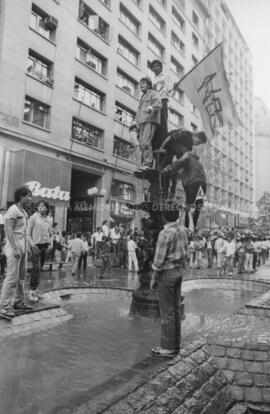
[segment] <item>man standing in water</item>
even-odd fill
[[[188,258],[188,242],[187,229],[181,224],[185,211],[183,206],[180,206],[172,201],[165,204],[163,214],[164,228],[160,233],[157,241],[154,259],[152,266],[153,270],[150,286],[151,289],[158,287],[159,302],[161,319],[161,339],[159,347],[151,349],[150,353],[154,356],[159,357],[173,357],[180,351],[181,329],[180,309],[181,293],[181,288],[184,269]]]

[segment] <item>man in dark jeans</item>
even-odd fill
[[[154,260],[152,265],[153,271],[150,288],[158,287],[159,302],[161,318],[161,339],[159,347],[151,349],[151,355],[158,357],[173,357],[180,351],[181,331],[180,306],[181,298],[181,288],[183,273],[188,257],[188,240],[187,231],[181,223],[181,220],[184,215],[184,208],[178,205],[174,202],[165,203],[165,211],[163,212],[164,228],[159,234],[155,252]]]
[[[196,228],[201,209],[203,205],[203,199],[206,192],[206,175],[203,166],[199,160],[199,156],[195,153],[189,150],[187,146],[179,143],[178,148],[178,159],[170,164],[162,170],[162,174],[165,175],[171,174],[180,170],[182,182],[186,197],[186,208],[185,227],[189,228],[189,211],[191,207],[194,207],[193,219],[194,229]]]
[[[33,267],[30,279],[30,283],[29,300],[33,302],[37,302],[41,297],[41,295],[38,291],[39,282],[41,269],[43,268],[46,256],[46,252],[48,248],[50,242],[51,232],[51,226],[50,222],[47,217],[49,209],[49,205],[46,201],[42,200],[38,202],[38,211],[31,216],[29,220],[28,231],[28,237],[30,245],[32,256],[32,263]]]

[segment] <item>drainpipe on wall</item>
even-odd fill
[[[2,182],[0,182],[1,196],[0,207],[6,209],[7,207],[8,185],[9,179],[10,159],[10,151],[6,150],[6,152],[1,146],[0,148],[0,166],[4,166],[1,169],[2,174],[0,175],[4,178],[2,178]]]

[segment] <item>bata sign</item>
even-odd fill
[[[59,186],[54,187],[56,188],[52,188],[42,187],[41,184],[37,181],[31,181],[26,183],[26,184],[29,188],[31,191],[33,196],[38,197],[38,196],[43,198],[54,199],[54,200],[58,199],[62,201],[69,201],[70,199],[70,192],[66,191],[62,191]]]

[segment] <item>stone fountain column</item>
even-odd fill
[[[145,240],[140,240],[138,243],[138,249],[139,275],[140,285],[138,289],[132,293],[132,302],[130,308],[130,315],[137,315],[151,318],[155,318],[160,316],[157,290],[150,290],[150,283],[152,272],[151,263],[152,265],[158,236],[163,227],[162,216],[162,212],[164,204],[162,197],[160,182],[160,168],[158,168],[148,173],[146,178],[150,181],[150,189],[149,187],[150,198],[149,202],[142,203],[138,207],[149,213],[149,218],[141,220],[141,226],[145,236]],[[184,319],[184,310],[183,297],[181,297],[181,318]]]

